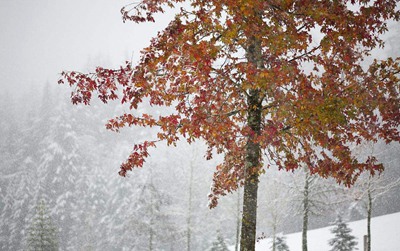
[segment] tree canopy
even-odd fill
[[[361,66],[362,60],[373,48],[384,45],[380,35],[387,30],[386,19],[399,19],[399,13],[395,9],[397,1],[243,1],[190,1],[191,8],[181,10],[165,29],[152,40],[150,46],[143,49],[140,62],[134,67],[129,63],[116,70],[98,67],[94,73],[63,72],[61,82],[65,80],[76,88],[72,95],[72,102],[89,104],[92,91],[98,91],[98,97],[105,102],[111,99],[119,99],[124,103],[129,103],[132,111],[109,121],[107,127],[113,131],[125,126],[158,126],[157,140],[150,140],[134,146],[134,151],[121,166],[120,174],[124,175],[134,167],[142,166],[149,149],[159,141],[164,140],[173,145],[182,135],[189,142],[201,138],[210,146],[206,156],[211,159],[213,150],[226,155],[224,163],[217,167],[214,193],[218,194],[225,190],[236,189],[238,183],[243,177],[244,147],[251,132],[247,123],[246,113],[250,107],[246,98],[252,90],[258,90],[258,102],[262,111],[262,126],[256,140],[270,161],[285,169],[294,169],[303,163],[307,164],[313,172],[351,184],[362,170],[381,170],[381,166],[371,165],[372,159],[360,164],[350,153],[349,144],[382,138],[388,141],[399,140],[399,86],[398,81],[399,59],[376,60],[366,69]],[[154,21],[154,14],[183,1],[179,0],[145,1],[122,8],[123,19],[137,22]],[[134,111],[142,101],[154,106],[175,106],[175,113],[156,117],[146,114],[138,114]],[[250,61],[249,57],[251,53],[256,53]]]
[[[133,168],[143,166],[149,147],[155,147],[158,142],[165,141],[171,146],[183,138],[190,142],[203,138],[208,146],[205,158],[212,158],[215,152],[224,155],[224,161],[216,167],[210,199],[210,207],[216,206],[218,197],[234,190],[240,185],[245,185],[244,201],[248,200],[246,188],[253,185],[251,193],[256,196],[258,175],[263,172],[263,164],[276,165],[282,169],[293,170],[301,166],[307,166],[312,174],[333,178],[350,186],[363,171],[375,172],[384,169],[372,156],[365,161],[359,161],[351,152],[351,145],[381,139],[387,142],[399,141],[400,102],[399,85],[400,59],[375,60],[368,65],[362,61],[373,49],[384,45],[381,35],[387,30],[387,21],[391,19],[398,21],[400,14],[396,7],[398,0],[334,0],[288,0],[282,1],[266,0],[192,0],[189,7],[182,7],[167,27],[151,40],[150,45],[142,50],[140,60],[135,66],[129,62],[117,69],[106,69],[98,66],[93,73],[63,72],[59,83],[66,82],[75,87],[71,102],[89,104],[94,91],[103,102],[116,99],[128,104],[132,111],[110,120],[106,126],[114,132],[125,126],[158,127],[156,137],[135,145],[131,154],[121,166],[120,175],[124,176]],[[144,0],[124,7],[121,11],[124,21],[143,22],[156,20],[154,15],[185,1],[179,0]],[[142,103],[162,107],[174,107],[173,112],[165,112],[158,116],[147,113],[140,113],[137,109]]]

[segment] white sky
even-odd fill
[[[121,17],[120,10],[123,6],[132,1],[124,0],[0,0],[0,93],[8,89],[12,93],[20,91],[30,85],[42,85],[47,81],[56,84],[60,72],[64,70],[88,70],[88,65],[99,64],[98,59],[102,60],[101,65],[116,67],[132,56],[137,59],[142,48],[148,45],[150,38],[167,25],[173,14],[170,13],[159,18],[157,23],[137,24],[131,22],[123,23]]]

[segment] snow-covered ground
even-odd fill
[[[372,218],[371,232],[372,238],[371,249],[374,251],[395,251],[400,250],[400,212],[393,214]],[[331,249],[327,242],[334,236],[329,230],[334,226],[327,227],[308,231],[308,251],[327,251]],[[347,225],[352,229],[352,233],[357,239],[358,243],[357,247],[359,251],[363,251],[363,235],[365,235],[367,230],[367,219],[358,221],[350,222]],[[291,251],[301,251],[301,232],[286,235],[287,239],[286,240]],[[256,247],[256,251],[266,251],[270,250],[270,240],[264,239],[257,243]]]

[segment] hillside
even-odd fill
[[[391,251],[400,250],[400,212],[392,214],[376,217],[372,219],[372,246],[372,250],[377,251]],[[332,226],[328,227],[312,230],[308,232],[308,251],[328,251],[330,248],[327,241],[334,236],[329,232]],[[358,244],[358,250],[363,251],[363,236],[366,232],[367,224],[366,219],[348,223],[348,226],[353,230],[352,233],[357,238]],[[287,235],[287,243],[291,251],[301,251],[301,232]],[[256,244],[256,251],[265,251],[270,250],[270,239],[265,239]]]

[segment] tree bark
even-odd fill
[[[372,208],[372,199],[371,190],[370,186],[371,180],[369,180],[368,189],[368,197],[367,214],[367,251],[371,251],[371,226]]]
[[[245,182],[244,194],[242,223],[241,234],[240,251],[254,251],[255,249],[256,230],[257,202],[258,179],[258,175],[249,175]]]
[[[276,225],[274,222],[273,229],[273,237],[272,235],[273,240],[272,240],[273,242],[272,251],[276,251]]]
[[[247,140],[245,161],[243,205],[240,250],[243,251],[255,251],[256,233],[257,211],[258,182],[259,184],[259,171],[261,163],[261,149],[260,144],[255,140],[260,133],[262,117],[262,99],[260,99],[260,92],[259,87],[256,86],[248,91],[247,98],[247,125],[250,130]],[[263,67],[261,44],[260,40],[253,36],[248,38],[248,45],[246,49],[246,57],[249,64],[258,69]]]
[[[309,203],[309,175],[307,170],[306,172],[306,176],[303,194],[304,195],[303,200],[303,220],[302,239],[302,251],[307,251],[308,249],[307,239],[308,223]]]
[[[193,190],[192,192],[193,182],[193,162],[191,162],[190,167],[190,171],[189,190],[188,206],[187,225],[187,232],[186,236],[187,242],[187,251],[190,251],[191,247],[191,223],[192,205],[192,196]]]
[[[251,132],[248,138],[246,150],[245,177],[243,201],[243,209],[241,235],[240,251],[251,251],[255,250],[256,231],[257,213],[257,198],[259,177],[260,157],[260,152],[261,152],[259,143],[255,142],[255,137],[260,133],[261,121],[261,103],[259,99],[259,90],[250,90],[248,101],[249,108],[248,113],[248,119],[247,123],[251,130]]]
[[[153,249],[153,234],[154,236],[153,229],[153,223],[154,225],[153,218],[154,214],[153,207],[153,200],[152,196],[153,196],[151,192],[150,201],[151,204],[150,208],[151,212],[150,212],[151,214],[149,226],[149,251],[152,251]]]
[[[241,220],[240,215],[240,200],[241,198],[240,193],[240,189],[238,189],[237,192],[238,192],[237,197],[237,210],[236,221],[237,219],[236,226],[236,238],[235,247],[235,251],[239,251],[240,233]]]
[[[153,249],[153,243],[154,233],[153,229],[154,221],[154,200],[153,195],[154,197],[153,177],[151,169],[150,170],[150,213],[149,232],[149,251],[152,251]]]

